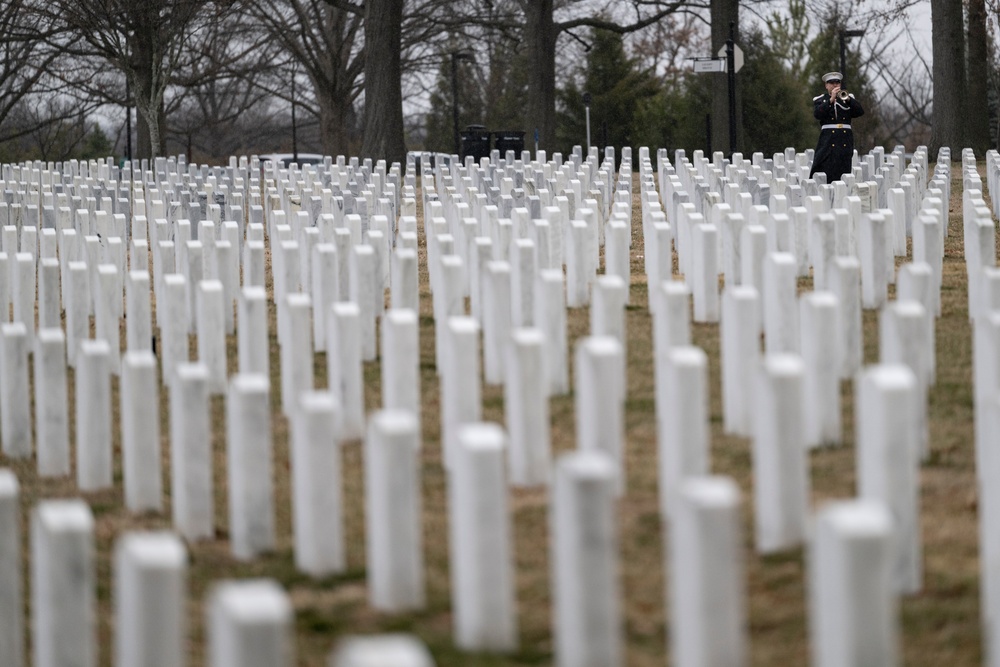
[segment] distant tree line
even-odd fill
[[[867,38],[848,41],[846,86],[863,100],[868,112],[857,125],[859,148],[899,144],[996,146],[1000,99],[995,50],[986,27],[985,0],[934,0],[934,59],[916,49],[913,60],[895,61],[884,46],[908,37],[899,20],[907,0],[868,13],[830,0],[758,0],[741,3],[765,21],[739,17],[737,0],[4,0],[0,5],[0,160],[55,160],[111,154],[141,158],[184,151],[193,161],[216,160],[235,153],[302,152],[358,154],[401,161],[407,149],[454,150],[456,109],[460,128],[479,123],[491,129],[525,131],[527,147],[565,152],[586,141],[584,91],[590,94],[591,144],[599,146],[649,145],[671,148],[729,150],[725,110],[725,74],[694,74],[689,58],[714,54],[730,28],[715,26],[735,17],[745,64],[738,76],[738,150],[770,153],[791,146],[804,149],[816,140],[809,99],[823,90],[818,76],[839,66],[841,31],[863,24]]]

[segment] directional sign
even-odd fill
[[[726,62],[725,58],[719,59],[707,58],[705,59],[694,59],[694,72],[698,73],[721,72],[726,72]]]
[[[734,45],[734,72],[739,72],[744,63],[744,56],[742,51],[738,45]],[[718,52],[718,56],[725,61],[726,57],[726,46],[723,46]],[[721,71],[725,71],[725,67],[721,70]]]

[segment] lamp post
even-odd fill
[[[854,30],[841,30],[839,34],[840,60],[840,70],[842,77],[846,78],[846,39],[854,37],[862,37],[866,31],[859,29]]]
[[[292,146],[293,160],[297,165],[298,161],[297,133],[296,110],[296,96],[295,91],[296,69],[294,62],[292,67],[291,88],[291,113],[292,135]]]
[[[586,133],[587,154],[590,155],[591,141],[590,118],[590,108],[592,100],[592,95],[588,92],[583,92],[583,100],[585,107]]]
[[[465,60],[470,61],[473,59],[470,53],[460,51],[451,51],[451,66],[453,119],[454,151],[456,155],[460,154],[459,112],[458,101],[457,64],[459,60]]]
[[[125,107],[126,115],[126,160],[131,162],[132,158],[132,125],[131,121],[132,117],[131,102],[131,95],[130,84],[128,76],[126,75]]]
[[[729,149],[731,155],[737,151],[737,131],[735,57],[735,22],[730,22],[730,36],[726,43],[727,76],[728,98],[729,128]]]

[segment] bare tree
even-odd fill
[[[53,90],[49,79],[44,78],[46,70],[59,56],[59,51],[49,43],[58,33],[58,28],[36,11],[38,3],[33,0],[4,0],[0,5],[0,141],[5,141],[38,129],[38,123],[47,123],[50,119],[47,115],[36,122],[27,122],[21,117],[16,127],[5,127],[5,121],[31,93],[47,94]]]
[[[878,109],[877,143],[888,145],[905,145],[911,150],[922,144],[928,143],[932,124],[932,67],[926,53],[917,44],[909,27],[897,20],[881,21],[869,23],[875,34],[865,41],[871,48],[863,62],[865,78],[872,84],[869,93],[877,95],[869,104]],[[892,47],[904,49],[914,57],[907,59],[900,59]]]
[[[260,81],[268,74],[273,54],[264,49],[259,31],[240,15],[232,14],[220,21],[206,26],[201,40],[192,45],[199,49],[174,73],[166,101],[166,112],[171,119],[168,136],[182,144],[190,157],[196,149],[207,157],[220,158],[246,145],[244,116],[252,115],[259,121],[271,98],[261,93]]]
[[[963,127],[964,123],[963,113],[965,94],[965,62],[963,8],[962,3],[951,0],[931,0],[932,22],[933,83],[934,87],[931,149],[935,151],[941,147],[950,147],[955,156],[964,143]]]
[[[362,152],[367,157],[403,162],[405,158],[405,151],[401,85],[402,69],[401,64],[403,0],[367,0],[365,4],[365,46],[366,52],[364,89],[365,93],[364,136]]]
[[[198,41],[209,27],[240,6],[240,0],[51,0],[43,11],[45,17],[72,33],[73,37],[59,44],[66,53],[76,57],[100,59],[124,75],[131,89],[138,115],[138,156],[153,157],[165,151],[164,106],[166,92],[175,74],[191,56],[199,53]]]
[[[306,93],[307,99],[297,99],[319,120],[321,144],[324,152],[332,155],[349,152],[349,126],[355,115],[354,106],[361,92],[360,78],[365,66],[363,50],[363,9],[360,5],[322,0],[258,0],[251,5],[251,11],[264,27],[273,44],[281,48],[295,65],[295,69],[303,71],[311,84],[311,90]],[[275,93],[290,103],[289,94],[291,88],[286,84],[275,89]]]
[[[988,77],[983,74],[990,66],[989,57],[986,4],[984,0],[968,0],[968,16],[966,37],[967,43],[967,77],[965,118],[966,122],[966,141],[968,146],[972,147],[979,156],[983,156],[990,147],[988,83]]]

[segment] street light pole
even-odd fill
[[[839,31],[840,63],[840,71],[843,78],[842,81],[842,85],[844,85],[844,79],[846,79],[846,39],[853,37],[860,37],[864,35],[866,31],[859,29],[853,30],[843,30]]]
[[[472,60],[471,55],[465,52],[459,51],[451,51],[451,70],[453,126],[454,152],[456,155],[460,155],[459,109],[458,103],[457,61],[461,60]]]
[[[457,94],[457,68],[458,52],[451,52],[451,71],[453,118],[453,129],[454,151],[456,155],[460,154],[459,116]]]
[[[130,85],[128,76],[126,76],[126,97],[125,101],[126,121],[126,158],[130,163],[132,159],[132,125],[131,121],[132,117],[131,102],[131,96]]]
[[[296,110],[295,85],[296,69],[293,63],[291,82],[291,112],[292,134],[292,146],[293,160],[297,165],[298,161],[297,133]]]
[[[735,22],[730,22],[730,37],[726,44],[728,95],[729,125],[729,144],[730,154],[737,152],[737,138],[736,125],[737,121],[736,106],[735,46]]]
[[[584,92],[583,97],[583,101],[585,106],[586,136],[587,154],[589,157],[591,145],[590,114],[590,109],[592,98],[591,94],[588,92]]]

